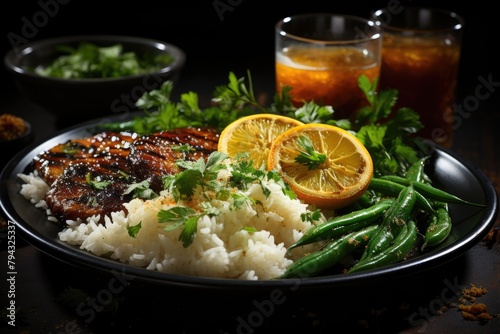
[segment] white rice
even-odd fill
[[[291,263],[312,249],[308,246],[294,249],[291,255],[286,253],[286,249],[299,239],[312,223],[302,221],[301,214],[308,212],[307,205],[297,200],[293,200],[283,194],[281,187],[270,179],[263,184],[272,192],[266,199],[260,184],[253,184],[243,193],[263,205],[246,205],[237,210],[227,201],[211,200],[211,205],[218,208],[220,212],[216,217],[202,216],[197,223],[197,232],[191,245],[186,247],[178,240],[181,228],[168,232],[163,229],[164,223],[158,223],[157,213],[176,205],[168,192],[164,191],[157,198],[149,200],[135,199],[125,204],[128,214],[122,211],[106,216],[104,224],[98,224],[99,217],[92,217],[84,221],[66,221],[67,226],[59,234],[60,240],[97,255],[110,258],[129,265],[164,272],[197,276],[257,280],[271,279],[280,276]],[[50,187],[35,173],[19,175],[23,182],[21,194],[41,209],[48,209],[43,197]],[[141,227],[137,235],[132,238],[128,233],[128,227],[140,223]],[[194,200],[202,200],[202,195],[199,190],[195,195]],[[252,227],[256,232],[248,232],[247,227]],[[47,211],[48,219],[54,220]],[[222,171],[219,175],[224,176]]]

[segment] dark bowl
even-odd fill
[[[173,82],[175,87],[185,63],[186,56],[182,49],[175,46],[161,41],[139,37],[103,35],[82,35],[78,36],[67,36],[35,41],[9,51],[4,58],[4,64],[13,76],[20,91],[25,98],[34,104],[61,118],[84,120],[102,116],[136,110],[135,102],[146,92],[159,88],[163,82],[169,80]],[[55,59],[62,55],[56,46],[65,45],[76,47],[82,42],[88,42],[100,46],[108,46],[122,44],[124,52],[135,52],[139,58],[144,55],[155,56],[159,54],[167,53],[174,57],[174,62],[155,72],[145,74],[112,78],[68,79],[43,76],[35,73],[34,68],[48,65]]]

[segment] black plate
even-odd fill
[[[449,205],[454,226],[447,241],[436,249],[407,261],[375,270],[347,275],[341,274],[302,279],[247,281],[242,280],[210,278],[168,274],[135,267],[99,257],[58,240],[57,234],[62,228],[47,220],[44,211],[36,208],[20,194],[22,182],[17,176],[18,173],[25,173],[33,157],[41,151],[71,139],[90,135],[93,128],[105,119],[101,119],[88,122],[57,134],[41,143],[35,143],[18,154],[6,165],[0,177],[0,204],[8,219],[15,222],[17,231],[29,242],[42,251],[69,264],[106,274],[118,272],[135,281],[171,286],[179,286],[216,290],[245,290],[287,288],[310,288],[343,287],[361,284],[370,284],[381,279],[397,278],[430,270],[454,259],[462,254],[483,239],[494,224],[498,209],[498,199],[494,188],[483,172],[455,154],[443,148],[436,148],[432,157],[432,162],[426,171],[439,187],[469,201],[486,204],[484,208],[455,204]]]

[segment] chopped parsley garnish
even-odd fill
[[[89,171],[86,175],[86,181],[92,188],[96,189],[101,190],[107,187],[110,183],[109,181],[99,181],[95,179],[93,181],[91,178],[91,174]]]
[[[138,233],[140,230],[142,226],[142,222],[140,222],[137,224],[132,226],[128,226],[127,229],[128,235],[134,238],[135,238]]]
[[[190,201],[195,192],[200,189],[205,197],[203,201],[195,207],[189,207],[181,204],[165,210],[160,210],[157,215],[159,223],[167,223],[163,228],[168,231],[183,228],[179,238],[185,248],[191,244],[195,236],[197,228],[197,222],[200,217],[207,216],[212,217],[219,214],[219,210],[211,204],[212,200],[230,201],[231,210],[237,210],[247,205],[253,206],[262,204],[261,202],[245,194],[249,184],[259,184],[264,194],[269,197],[270,192],[264,184],[268,181],[275,181],[282,188],[284,193],[293,199],[297,197],[284,182],[276,171],[270,172],[254,168],[252,162],[247,160],[244,154],[235,159],[231,160],[227,166],[223,161],[229,157],[221,152],[216,151],[211,153],[206,163],[202,157],[196,161],[178,161],[177,164],[185,170],[174,175],[164,176],[164,185],[170,192],[177,203],[183,201]],[[218,173],[222,170],[228,170],[229,166],[230,176],[226,178],[218,179]]]
[[[322,214],[320,210],[318,209],[316,210],[311,212],[311,211],[301,214],[301,218],[303,222],[308,221],[314,224],[321,220],[322,216]]]
[[[188,153],[196,151],[196,149],[190,145],[188,144],[184,144],[182,145],[174,145],[170,148],[174,151],[182,152],[184,153]]]
[[[253,233],[258,231],[253,227],[247,226],[246,226],[242,228],[244,229],[242,230],[248,231],[246,232]]]
[[[69,142],[67,143],[62,145],[61,148],[64,154],[73,155],[81,151],[83,149],[77,143]]]
[[[191,244],[196,233],[197,225],[197,221],[201,215],[193,209],[188,207],[181,206],[177,206],[167,210],[161,210],[158,214],[158,219],[160,223],[169,223],[163,229],[167,231],[171,231],[181,227],[183,228],[178,240],[182,241],[184,247],[187,247]]]
[[[150,190],[150,184],[148,180],[145,180],[139,183],[135,183],[131,185],[125,190],[124,195],[132,193],[134,198],[150,199],[154,198],[158,196],[151,188]]]
[[[309,170],[318,169],[319,165],[325,163],[326,159],[326,155],[315,151],[311,141],[309,137],[305,135],[301,135],[298,139],[298,144],[302,149],[297,157],[295,157],[295,161],[303,165],[307,166]]]

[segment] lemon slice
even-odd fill
[[[218,145],[218,150],[225,153],[234,158],[241,153],[248,153],[249,159],[253,161],[254,167],[259,168],[267,163],[270,148],[276,137],[277,137],[287,130],[303,123],[295,119],[281,115],[271,114],[256,114],[240,118],[228,125],[220,134]]]
[[[360,197],[366,190],[373,176],[373,162],[369,153],[362,143],[352,134],[338,127],[324,124],[305,124],[291,128],[277,137],[272,144],[268,158],[268,169],[277,169],[284,179],[296,193],[299,199],[320,209],[339,209],[352,203]],[[305,149],[304,139],[310,144],[310,152]],[[321,159],[313,159],[315,155]],[[314,153],[311,157],[309,153]]]

